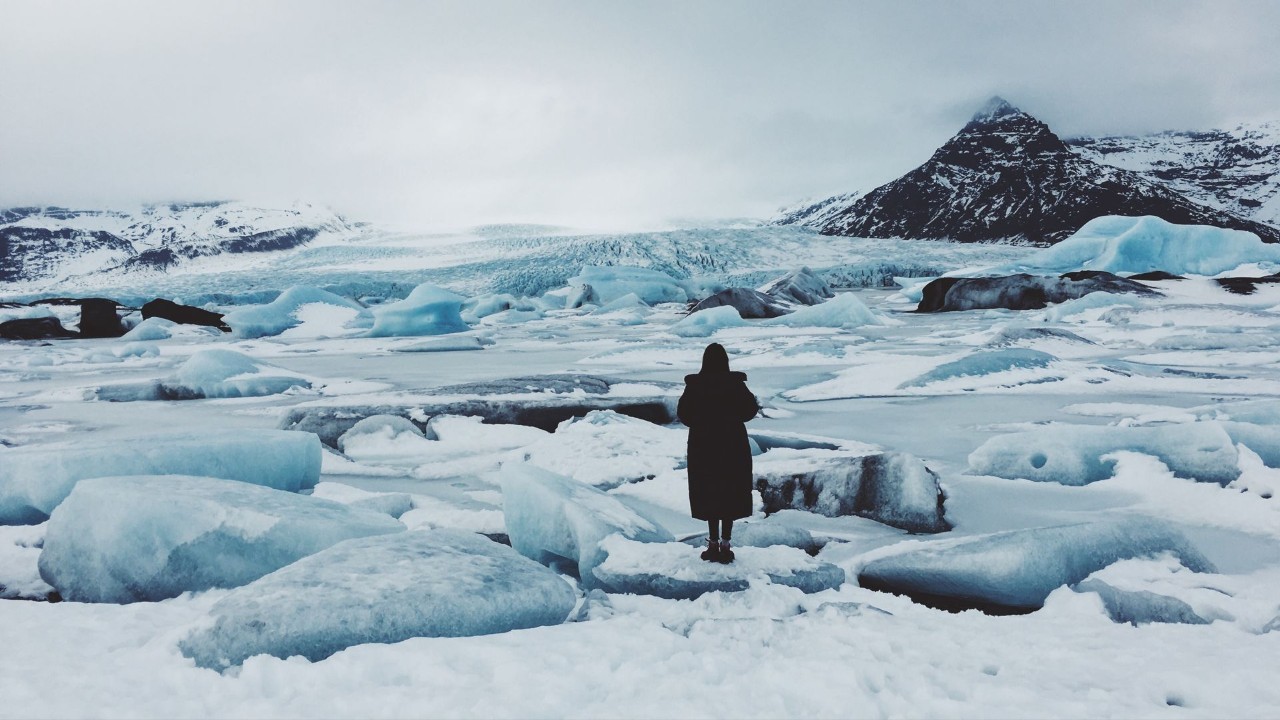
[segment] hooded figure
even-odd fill
[[[755,397],[746,386],[744,372],[730,372],[727,353],[722,345],[713,342],[704,352],[701,372],[686,376],[686,388],[679,402],[677,414],[681,422],[690,428],[687,461],[691,515],[709,522],[709,550],[703,554],[703,559],[727,562],[733,558],[729,543],[733,520],[748,517],[752,512],[752,459],[745,423],[757,414],[759,407]]]

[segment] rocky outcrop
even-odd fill
[[[158,298],[145,303],[141,309],[143,319],[158,317],[180,324],[188,324],[214,327],[226,332],[231,332],[231,328],[223,321],[224,315],[196,307],[178,304],[166,299]]]
[[[26,340],[49,339],[77,337],[75,332],[65,329],[56,317],[43,317],[41,318],[29,318],[12,320],[0,323],[0,338],[11,340]]]
[[[734,287],[723,290],[699,302],[690,309],[691,313],[712,308],[726,306],[735,307],[743,319],[757,319],[778,317],[789,313],[790,309],[781,305],[771,296],[761,292],[747,288]]]
[[[938,312],[983,309],[1007,309],[1018,310],[1041,309],[1052,303],[1060,303],[1096,292],[1157,296],[1161,294],[1141,283],[1102,271],[1080,271],[1065,274],[1057,278],[1025,274],[991,277],[969,278],[944,277],[936,279],[925,286],[916,312]]]

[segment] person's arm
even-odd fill
[[[743,384],[740,392],[737,398],[737,414],[740,421],[745,423],[753,419],[760,412],[760,406],[754,394]]]
[[[681,423],[688,427],[692,427],[699,419],[699,403],[694,390],[687,386],[678,403],[677,410],[677,416]]]

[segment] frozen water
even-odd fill
[[[431,284],[423,284],[416,287],[404,300],[373,307],[374,323],[369,335],[373,337],[438,335],[464,331],[469,329],[460,314],[460,308],[464,299],[460,296]]]
[[[725,328],[741,327],[748,325],[747,321],[743,320],[736,308],[728,305],[705,309],[688,315],[668,328],[670,333],[683,337],[707,337]]]
[[[709,592],[728,592],[745,590],[752,579],[798,588],[807,594],[839,587],[845,580],[845,572],[837,566],[817,560],[801,550],[783,545],[768,547],[734,547],[735,561],[729,564],[711,563],[700,559],[700,549],[685,543],[636,542],[619,535],[611,535],[600,544],[608,557],[594,570],[595,574],[610,592],[649,595],[672,599],[692,599]]]
[[[172,336],[172,330],[178,323],[159,317],[150,317],[137,324],[122,336],[121,340],[132,341],[151,341],[167,339]]]
[[[236,351],[219,348],[210,348],[196,352],[180,365],[175,374],[159,382],[159,397],[163,399],[180,400],[207,398],[223,398],[254,397],[281,393],[293,387],[309,388],[312,384],[309,380]],[[102,389],[110,392],[110,385]],[[121,399],[118,394],[111,399]]]
[[[542,309],[537,301],[527,298],[519,298],[509,293],[494,293],[475,297],[465,301],[462,305],[461,316],[463,320],[469,323],[474,323],[486,317],[511,310],[524,311],[537,311]]]
[[[758,325],[796,327],[853,328],[868,325],[881,325],[888,324],[885,318],[871,310],[857,297],[851,293],[843,293],[830,300],[814,306],[800,308],[787,315],[760,321]]]
[[[137,475],[199,475],[239,481],[292,492],[314,487],[320,476],[321,452],[317,438],[309,433],[257,429],[250,432],[234,430],[214,430],[193,434],[155,434],[125,439],[30,446],[5,451],[0,466],[0,524],[30,524],[42,521],[69,495],[78,481],[95,477]]]
[[[1246,263],[1280,262],[1280,247],[1264,244],[1254,233],[1199,225],[1177,225],[1153,216],[1130,217],[1122,216],[1103,216],[1091,220],[1070,237],[1023,260],[993,271],[1022,271],[1056,273],[1080,270],[1101,270],[1116,273],[1141,273],[1161,269],[1179,275],[1214,275],[1232,270]]]
[[[771,449],[754,459],[755,485],[762,495],[765,511],[771,513],[786,509],[804,510],[831,517],[858,515],[913,532],[929,533],[946,531],[951,527],[944,517],[944,497],[935,474],[919,459],[904,453],[881,453],[857,456],[837,451],[780,449]]]
[[[167,599],[188,591],[240,586],[299,559],[350,538],[403,531],[405,526],[384,514],[349,507],[334,502],[230,480],[174,475],[148,475],[89,479],[80,482],[51,515],[40,561],[40,573],[67,601],[122,603]]]
[[[1137,625],[1155,622],[1163,623],[1206,624],[1211,621],[1196,612],[1195,608],[1176,595],[1198,591],[1220,596],[1229,594],[1208,585],[1207,581],[1213,577],[1188,571],[1176,556],[1165,554],[1154,558],[1122,560],[1092,574],[1083,581],[1073,586],[1074,591],[1096,593],[1102,601],[1107,612],[1114,621]],[[1190,580],[1197,587],[1187,588],[1186,575],[1194,575]],[[1169,581],[1183,578],[1181,583]]]
[[[460,336],[456,335],[429,339],[406,345],[398,345],[389,349],[395,352],[417,353],[446,352],[481,350],[488,346],[493,344],[493,341],[487,341],[475,336]]]
[[[1045,319],[1051,322],[1077,321],[1083,319],[1078,316],[1095,311],[1117,307],[1141,307],[1150,303],[1146,299],[1133,295],[1096,292],[1075,299],[1069,300],[1044,310]],[[1094,312],[1095,316],[1101,314]]]
[[[1155,456],[1178,476],[1224,485],[1238,477],[1237,455],[1232,438],[1222,424],[1217,422],[1197,422],[1151,427],[1118,427],[1055,425],[991,438],[969,455],[969,473],[1059,483],[1067,485],[1083,485],[1111,477],[1115,463],[1102,457],[1109,453],[1125,450]]]
[[[305,305],[318,304],[329,305],[360,311],[362,306],[352,300],[318,288],[305,286],[295,286],[289,288],[268,304],[238,309],[226,314],[222,320],[233,329],[234,336],[240,338],[254,338],[279,335],[289,329],[299,325],[302,321],[298,316],[299,309]]]
[[[587,266],[577,275],[569,279],[568,284],[571,288],[591,288],[591,297],[582,299],[600,305],[604,305],[632,293],[649,305],[665,302],[686,302],[690,298],[684,286],[674,278],[662,272],[645,268],[617,266]],[[572,300],[565,307],[575,307]]]
[[[925,373],[899,385],[899,389],[918,387],[959,377],[988,375],[1018,369],[1028,369],[1045,368],[1058,359],[1052,355],[1038,350],[1022,348],[1011,348],[998,350],[977,352],[955,361],[944,363]]]
[[[346,453],[348,444],[354,440],[358,444],[369,436],[376,440],[394,441],[396,437],[403,433],[419,438],[426,439],[423,430],[406,418],[398,415],[373,415],[358,421],[337,440],[337,448]]]
[[[827,282],[807,267],[803,267],[786,274],[758,288],[759,291],[783,301],[803,305],[817,305],[835,296]]]
[[[669,428],[607,410],[591,412],[582,417],[564,421],[553,433],[540,438],[523,449],[526,460],[543,468],[604,489],[649,478],[684,466],[688,434],[686,430]]]
[[[575,566],[584,587],[590,589],[602,586],[593,570],[606,558],[600,542],[614,533],[642,542],[669,542],[674,540],[670,533],[655,521],[641,515],[614,498],[576,480],[524,463],[507,463],[502,467],[501,480],[506,527],[512,546],[523,555],[546,564],[566,564]]]
[[[918,548],[871,561],[862,567],[858,582],[865,587],[905,594],[916,600],[952,608],[976,608],[1000,612],[1023,612],[1040,608],[1048,594],[1060,586],[1078,583],[1094,572],[1122,559],[1173,552],[1187,568],[1200,572],[1215,572],[1215,568],[1183,535],[1165,523],[1151,519],[1132,517],[1122,519],[1010,531],[956,540],[939,540],[919,544]]]
[[[622,296],[602,305],[594,310],[592,314],[605,314],[627,310],[648,310],[650,306],[635,293],[633,292]]]
[[[317,662],[351,646],[369,643],[395,643],[417,637],[464,637],[563,623],[575,605],[575,595],[570,585],[551,571],[482,536],[458,530],[430,530],[363,538],[340,543],[231,592],[210,609],[211,621],[180,642],[181,651],[202,667],[218,669],[239,665],[252,656],[265,653],[280,658],[298,656]]]

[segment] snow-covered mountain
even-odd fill
[[[1093,137],[1074,138],[1065,141],[1075,150],[1091,160],[1140,173],[1149,178],[1160,181],[1198,202],[1264,223],[1280,226],[1280,122],[1242,124],[1230,130],[1167,132],[1143,136]]]
[[[239,202],[211,202],[144,206],[128,210],[79,210],[56,207],[29,207],[0,209],[0,282],[13,283],[62,279],[105,272],[164,272],[196,258],[227,254],[258,253],[290,249],[312,242],[325,233],[344,238],[358,232],[355,226],[327,209],[306,203],[266,208]]]
[[[1074,151],[1040,121],[997,97],[990,100],[957,135],[941,146],[926,163],[899,178],[869,192],[839,196],[782,215],[776,223],[810,225],[826,235],[884,238],[944,239],[965,242],[1009,241],[1048,244],[1060,241],[1092,219],[1104,215],[1156,215],[1174,223],[1201,224],[1252,231],[1269,242],[1280,242],[1280,229],[1193,201],[1165,183],[1136,172],[1096,162]]]

